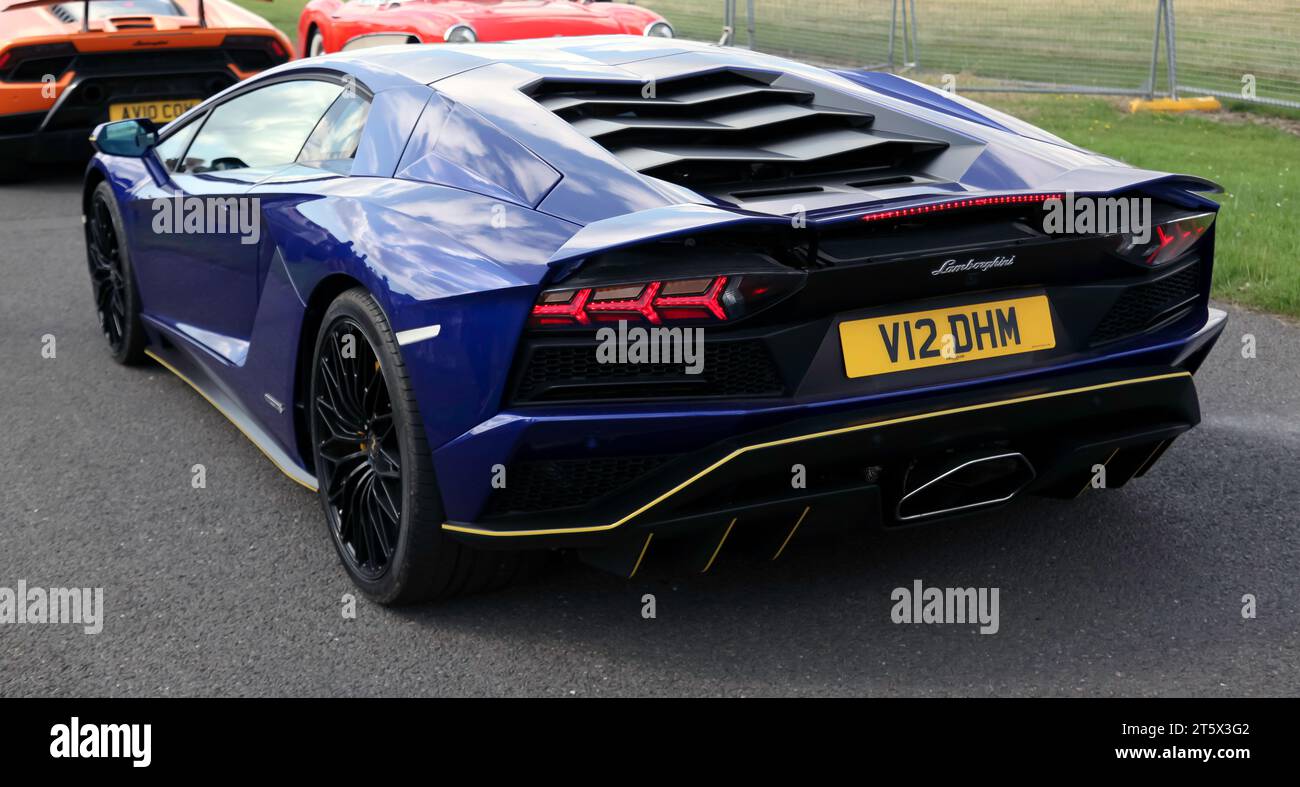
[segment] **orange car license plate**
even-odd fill
[[[110,104],[110,120],[114,121],[143,118],[148,119],[160,124],[166,123],[177,118],[186,111],[200,103],[201,99],[194,98],[164,101],[121,103]]]
[[[1055,348],[1055,340],[1049,301],[1045,294],[1031,297],[842,322],[839,327],[846,374],[854,378],[1011,355]]]

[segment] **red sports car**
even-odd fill
[[[396,43],[461,43],[546,37],[611,34],[639,34],[672,38],[673,29],[663,17],[648,9],[629,4],[567,0],[407,0],[400,2],[385,0],[312,0],[304,9],[299,21],[299,53],[305,57],[360,47]]]

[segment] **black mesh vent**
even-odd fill
[[[155,29],[155,23],[152,17],[146,16],[138,16],[134,17],[116,17],[112,19],[113,24],[116,30],[147,29]]]
[[[682,364],[599,363],[595,345],[539,345],[532,349],[515,390],[515,401],[582,401],[641,398],[773,396],[784,393],[782,379],[764,342],[756,340],[705,343],[702,370],[698,375],[687,374]]]
[[[129,74],[156,75],[203,70],[223,71],[227,69],[228,60],[223,52],[215,49],[179,49],[167,50],[90,53],[79,53],[73,68],[80,76]]]
[[[495,489],[489,499],[485,516],[498,516],[511,513],[536,512],[584,505],[602,496],[618,490],[667,462],[672,456],[646,456],[517,462],[507,468],[505,489]]]
[[[756,77],[724,70],[654,83],[653,90],[639,82],[595,83],[547,80],[532,93],[535,100],[572,124],[574,128],[609,149],[630,169],[687,186],[776,182],[800,176],[897,167],[913,157],[945,148],[945,142],[892,136],[870,130],[872,114],[817,105],[811,92],[774,86]]]
[[[63,57],[39,58],[22,61],[8,76],[7,81],[16,82],[42,82],[46,76],[61,77],[68,67],[74,60],[73,56],[61,56]]]
[[[1137,285],[1128,289],[1109,310],[1092,337],[1092,344],[1096,345],[1113,341],[1142,332],[1175,317],[1190,306],[1200,293],[1200,265],[1191,265],[1183,270],[1154,282]]]

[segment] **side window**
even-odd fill
[[[156,155],[168,171],[173,172],[177,171],[181,162],[180,158],[202,124],[202,117],[186,124],[183,128],[169,134],[166,139],[159,143],[155,149]]]
[[[317,80],[297,80],[269,85],[231,99],[214,108],[185,155],[184,172],[195,173],[271,166],[294,163],[306,140],[326,110],[343,90],[339,85]]]
[[[345,91],[331,106],[304,145],[297,159],[298,164],[326,169],[344,175],[350,174],[353,162],[371,105],[370,100],[351,91]]]

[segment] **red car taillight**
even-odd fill
[[[269,35],[238,35],[225,37],[222,47],[240,71],[253,72],[260,71],[287,62],[290,58],[289,54],[277,38]]]
[[[47,74],[60,76],[78,53],[71,43],[56,43],[13,47],[0,54],[0,81],[31,82],[41,82]]]
[[[1150,267],[1159,267],[1180,258],[1200,240],[1215,220],[1215,213],[1203,213],[1184,217],[1156,224],[1145,240],[1130,234],[1123,237],[1118,250],[1120,254],[1134,261]]]
[[[718,277],[632,283],[609,286],[544,291],[533,307],[531,318],[533,326],[567,326],[626,320],[644,321],[654,325],[679,321],[705,321],[721,322],[730,319],[724,299],[729,277]]]

